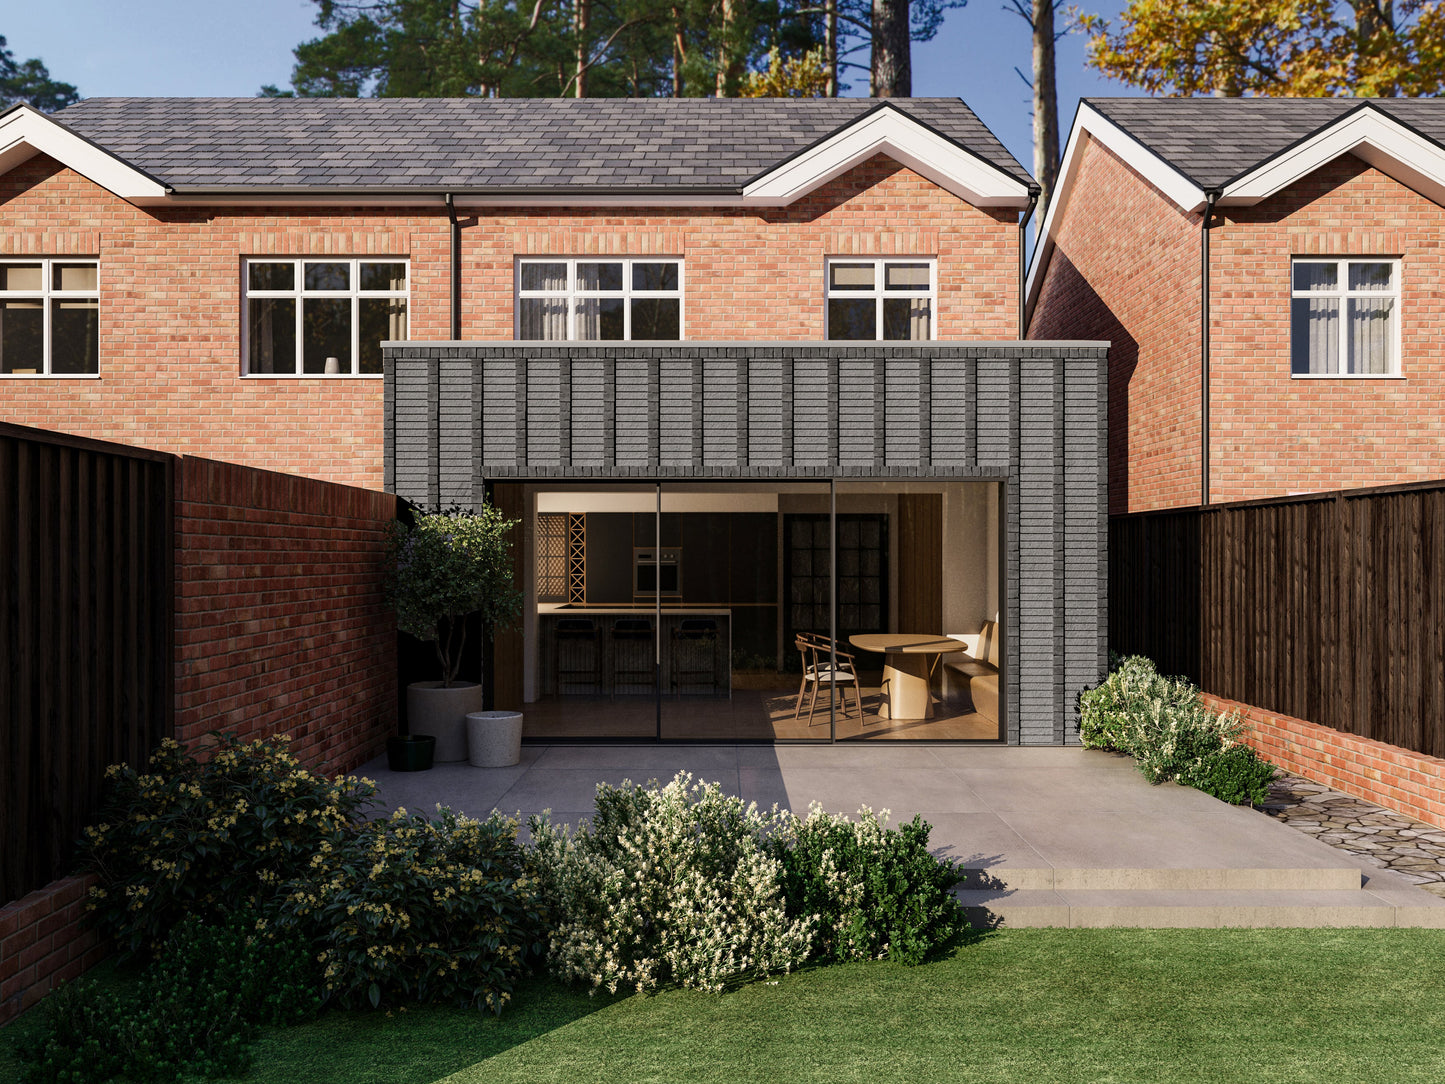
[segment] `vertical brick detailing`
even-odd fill
[[[129,205],[48,157],[39,155],[0,176],[0,250],[15,254],[98,256],[101,265],[100,379],[6,380],[0,420],[378,489],[383,483],[383,381],[376,379],[241,377],[242,267],[246,256],[393,255],[410,259],[410,337],[417,341],[449,337],[449,225],[442,208],[277,207],[141,208]],[[889,158],[878,156],[782,209],[668,209],[504,208],[467,211],[475,223],[462,230],[462,334],[471,341],[513,338],[515,257],[528,254],[675,255],[685,259],[684,332],[689,340],[819,340],[824,334],[824,266],[828,255],[895,254],[937,257],[939,282],[937,334],[941,339],[1009,340],[1016,334],[1017,212],[975,209]]]
[[[291,734],[295,755],[329,774],[349,771],[379,753],[396,723],[395,621],[382,596],[384,531],[395,514],[395,498],[388,494],[190,457],[178,469],[176,531],[176,738],[191,743],[219,728],[246,740],[275,733]]]
[[[1438,349],[1445,312],[1437,287],[1445,272],[1445,209],[1348,153],[1253,208],[1221,208],[1211,231],[1211,501],[1224,502],[1430,480],[1445,476],[1445,355]],[[1079,173],[1031,319],[1029,337],[1110,339],[1110,510],[1113,514],[1198,504],[1200,488],[1199,215],[1186,215],[1102,145],[1086,144]],[[1292,255],[1399,257],[1401,261],[1401,379],[1291,379],[1290,281]]]
[[[110,946],[102,942],[98,933],[85,924],[84,899],[94,877],[89,875],[61,878],[0,909],[0,1025],[39,1002],[57,983],[74,979],[110,954]]]
[[[1445,760],[1207,694],[1203,694],[1205,704],[1217,711],[1237,711],[1252,728],[1246,739],[1261,755],[1285,770],[1440,828],[1445,828]]]

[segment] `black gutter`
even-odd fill
[[[1026,337],[1026,230],[1038,203],[1040,192],[1032,187],[1029,191],[1029,202],[1019,226],[1018,285],[1018,338],[1023,341]]]
[[[1216,203],[1222,193],[1217,189],[1206,191],[1206,202],[1201,224],[1201,465],[1201,508],[1210,505],[1210,453],[1209,432],[1210,416],[1210,247],[1209,232]]]
[[[444,197],[450,224],[450,336],[452,341],[461,341],[461,293],[460,289],[461,267],[461,227],[457,217],[452,193],[448,192]]]

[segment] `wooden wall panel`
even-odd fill
[[[498,710],[522,711],[523,707],[524,641],[522,629],[519,623],[515,628],[497,631],[493,639],[492,658],[492,707]],[[492,488],[492,500],[504,516],[520,521],[512,532],[513,575],[515,583],[520,587],[526,583],[524,562],[523,527],[526,513],[523,485],[511,483],[499,483]],[[524,607],[530,603],[524,598]]]
[[[935,493],[899,494],[898,609],[898,632],[942,635],[942,494]]]

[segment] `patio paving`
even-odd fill
[[[1255,810],[1231,807],[1189,787],[1148,785],[1128,758],[1079,748],[975,746],[526,745],[516,767],[491,769],[444,763],[424,773],[390,773],[381,758],[360,771],[376,781],[383,805],[428,812],[440,803],[479,818],[494,809],[522,818],[550,809],[553,820],[574,823],[591,813],[597,783],[665,781],[685,770],[749,801],[804,811],[815,800],[831,811],[855,814],[861,805],[890,812],[894,826],[920,813],[933,827],[930,842],[937,853],[958,860],[967,873],[959,895],[978,921],[1010,925],[1219,926],[1445,926],[1445,900],[1423,891],[1407,878],[1296,830]]]

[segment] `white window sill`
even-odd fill
[[[1352,381],[1363,380],[1385,381],[1406,380],[1405,374],[1338,374],[1334,373],[1318,374],[1301,374],[1291,373],[1291,379],[1300,380],[1348,380]]]
[[[0,373],[0,379],[27,380],[42,380],[46,381],[61,380],[97,380],[101,378],[101,374],[53,374],[31,373]]]
[[[291,374],[241,373],[242,380],[309,380],[332,381],[359,380],[385,380],[384,374],[314,374],[310,373],[298,374]]]

